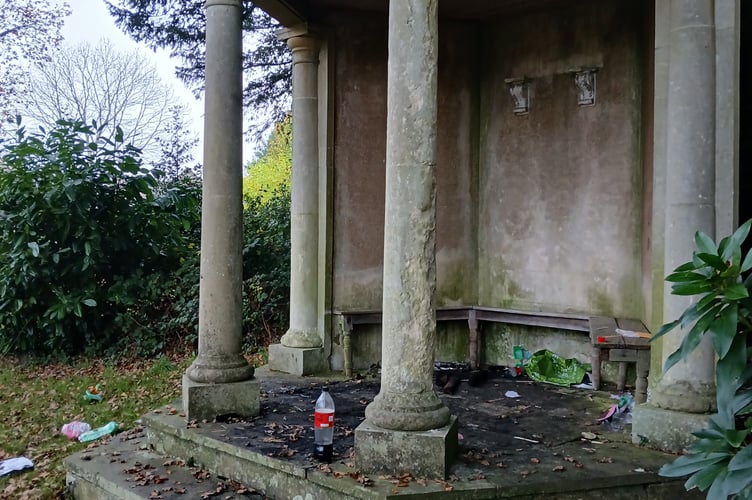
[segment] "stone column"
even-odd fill
[[[183,400],[188,419],[209,419],[228,413],[255,415],[259,411],[258,384],[253,379],[254,370],[241,354],[242,318],[242,169],[242,61],[241,0],[206,0],[206,71],[204,153],[198,355],[183,377]]]
[[[382,354],[381,391],[365,410],[366,420],[355,432],[355,449],[359,467],[388,473],[409,472],[418,475],[442,476],[446,474],[451,454],[456,446],[456,420],[433,390],[433,372],[436,335],[435,304],[436,270],[435,254],[436,194],[435,178],[437,117],[437,0],[405,0],[390,2],[387,109],[386,185],[384,244]],[[411,432],[434,430],[429,433]]]
[[[323,344],[318,325],[318,199],[318,76],[318,57],[319,43],[317,39],[307,34],[297,35],[287,38],[288,45],[292,51],[293,67],[292,133],[293,137],[292,160],[291,243],[290,298],[290,326],[278,345],[270,346],[270,365],[272,369],[300,375],[312,373],[323,368]]]
[[[694,233],[699,230],[711,235],[715,235],[715,119],[716,99],[714,2],[710,0],[672,0],[670,11],[669,89],[667,106],[664,262],[666,272],[691,259],[694,248]],[[662,376],[651,392],[647,405],[638,409],[633,425],[633,439],[637,442],[647,442],[665,449],[682,449],[691,437],[688,433],[704,424],[705,413],[713,410],[715,404],[714,355],[708,337],[687,361],[680,362]],[[670,294],[670,283],[665,283],[663,295],[663,321],[675,321],[694,299]],[[677,330],[662,338],[662,365],[668,356],[678,348],[686,332]]]
[[[732,234],[739,224],[746,221],[738,221],[739,191],[739,150],[740,70],[741,0],[715,0],[716,49],[716,167],[716,239]]]

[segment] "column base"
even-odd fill
[[[238,382],[207,384],[193,381],[186,373],[182,380],[182,398],[184,410],[187,420],[212,420],[218,416],[231,414],[243,417],[257,416],[260,411],[260,383],[255,379]]]
[[[704,383],[693,380],[668,380],[664,377],[651,389],[649,401],[653,406],[675,411],[699,414],[712,413],[716,411],[716,388],[714,383]]]
[[[293,329],[291,328],[281,337],[280,342],[283,346],[294,348],[316,348],[322,346],[322,342],[317,329]]]
[[[697,439],[691,432],[698,431],[707,425],[709,414],[688,413],[660,408],[648,403],[635,406],[632,421],[632,440],[634,444],[676,453],[684,450]]]
[[[426,431],[392,431],[375,426],[367,419],[356,428],[354,446],[356,467],[368,474],[378,474],[397,475],[408,472],[417,477],[446,479],[458,450],[458,418],[452,415],[448,424],[443,427]]]
[[[281,344],[273,344],[269,346],[269,366],[271,370],[302,376],[329,371],[326,360],[323,347],[311,348],[297,348],[285,346]]]
[[[446,425],[451,416],[450,411],[432,389],[418,394],[404,394],[384,391],[382,386],[382,390],[366,408],[365,413],[366,419],[379,428],[394,430],[414,432],[441,428]]]

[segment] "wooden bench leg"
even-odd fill
[[[647,392],[647,378],[649,373],[650,361],[650,350],[640,350],[637,355],[636,372],[636,381],[635,400],[636,404],[641,404],[646,402]]]
[[[624,361],[619,362],[618,370],[617,387],[617,391],[624,391],[626,383],[626,378],[628,366],[628,362]]]
[[[480,341],[478,327],[478,322],[476,317],[475,310],[471,310],[468,317],[469,339],[469,362],[471,370],[478,370],[479,366],[479,353]]]
[[[592,372],[592,381],[594,390],[599,390],[600,386],[600,382],[601,358],[602,355],[601,348],[597,347],[593,347],[592,358],[591,356]]]

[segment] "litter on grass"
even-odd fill
[[[33,468],[33,462],[25,457],[16,457],[0,461],[0,477],[10,474],[14,472],[20,472],[29,469]]]

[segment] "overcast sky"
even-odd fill
[[[203,124],[203,102],[194,98],[190,90],[184,86],[182,82],[174,76],[174,66],[180,62],[171,60],[166,49],[155,52],[136,42],[122,32],[114,23],[114,18],[110,16],[103,0],[67,0],[71,7],[72,13],[66,20],[63,30],[63,35],[66,43],[74,44],[85,41],[95,44],[102,38],[108,39],[117,47],[123,50],[129,50],[140,49],[153,60],[163,80],[174,87],[176,95],[191,109],[191,118],[193,127],[199,135],[200,143],[194,155],[195,159],[203,163],[201,148]],[[247,143],[244,147],[244,162],[251,158],[252,146]]]

